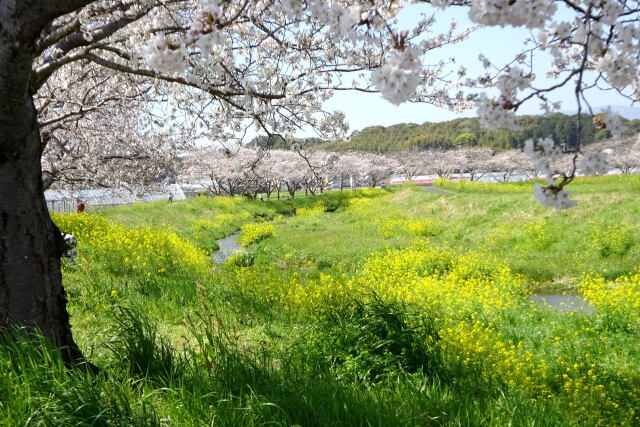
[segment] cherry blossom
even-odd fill
[[[526,141],[524,147],[524,152],[529,158],[539,172],[546,177],[551,178],[555,172],[554,165],[562,156],[562,153],[556,145],[553,140],[549,138],[547,138],[536,141],[531,139]]]
[[[604,151],[603,152],[595,153],[585,152],[583,155],[581,167],[582,172],[586,175],[600,175],[605,174],[609,171],[608,158],[608,153]]]
[[[471,7],[469,11],[469,17],[474,21],[485,25],[494,26],[498,25],[503,26],[509,25],[514,26],[525,26],[529,28],[537,28],[541,26],[554,15],[557,8],[553,0],[523,0],[517,1],[495,0],[476,0],[471,3]]]
[[[545,206],[551,207],[560,210],[571,208],[577,204],[576,200],[569,199],[572,193],[570,191],[564,190],[555,191],[548,187],[543,187],[539,184],[534,184],[534,194],[537,200],[541,202]]]
[[[373,82],[384,98],[393,104],[398,105],[410,99],[414,94],[417,87],[420,82],[422,65],[420,59],[420,50],[416,47],[410,47],[403,50],[393,50],[389,58],[381,68],[373,73],[372,78]]]

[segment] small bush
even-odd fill
[[[366,303],[356,301],[350,310],[342,315],[338,314],[322,323],[309,342],[334,368],[338,377],[348,381],[376,382],[383,379],[407,373],[421,372],[428,375],[440,374],[442,363],[438,342],[440,338],[434,324],[428,317],[412,314],[404,304],[384,302],[374,295],[371,301]]]
[[[249,246],[274,235],[274,228],[272,224],[264,223],[259,224],[247,224],[241,227],[242,232],[238,239],[238,243],[243,246]]]
[[[237,267],[251,267],[254,263],[254,253],[237,252],[230,256],[226,261],[226,263]]]

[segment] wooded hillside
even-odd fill
[[[367,127],[360,131],[354,131],[348,139],[320,144],[323,149],[335,151],[358,150],[384,153],[412,149],[455,148],[469,146],[487,147],[499,150],[521,148],[527,139],[552,136],[557,144],[567,144],[567,148],[575,146],[578,129],[576,115],[571,116],[559,113],[541,116],[522,116],[518,118],[520,130],[516,131],[503,130],[493,131],[481,126],[477,118],[462,118],[440,123],[426,122],[422,124],[404,123],[387,127],[381,126]],[[597,131],[589,115],[583,114],[581,118],[581,133],[584,143],[589,143],[610,138],[612,134],[606,129]],[[632,134],[640,131],[640,120],[627,120],[627,133]]]

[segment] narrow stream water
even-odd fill
[[[570,312],[594,313],[594,309],[580,294],[564,293],[541,292],[529,296],[529,299],[539,306],[551,308],[561,311]],[[238,244],[237,239],[241,232],[237,231],[232,234],[216,241],[220,248],[211,254],[212,262],[219,265],[226,261],[230,256],[239,251],[244,249]]]
[[[594,308],[580,295],[567,293],[563,294],[555,293],[537,293],[529,296],[529,299],[540,306],[553,308],[560,311],[573,312],[594,313]]]
[[[218,265],[222,264],[226,260],[232,255],[237,252],[242,250],[241,246],[238,244],[237,239],[241,232],[238,231],[222,239],[216,240],[216,242],[219,246],[219,249],[211,254],[212,262]]]

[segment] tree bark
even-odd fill
[[[39,133],[36,112],[29,85],[35,50],[33,46],[38,29],[29,28],[35,18],[20,17],[17,10],[8,10],[8,6],[3,6],[0,15],[3,19],[0,23],[0,328],[16,326],[24,327],[31,331],[41,333],[63,349],[63,356],[67,362],[81,361],[82,356],[72,337],[60,269],[60,258],[64,250],[64,243],[60,233],[51,220],[44,200],[41,165],[42,144]]]
[[[293,197],[294,199],[295,195],[296,188],[291,186],[287,183],[286,185],[288,193],[289,193],[292,199]]]

